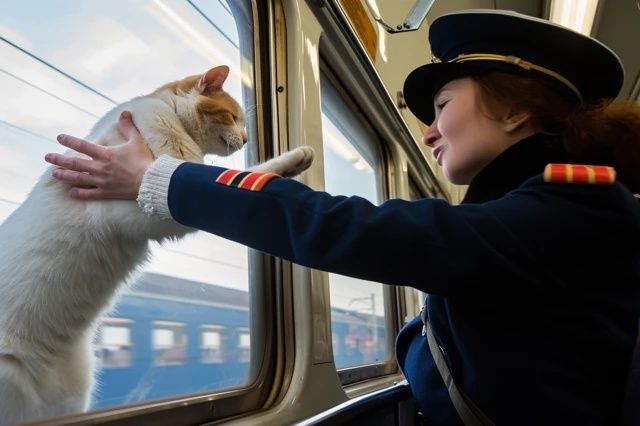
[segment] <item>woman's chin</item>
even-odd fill
[[[472,179],[472,177],[469,177],[466,173],[462,173],[456,170],[451,170],[450,166],[448,168],[446,163],[443,163],[442,167],[443,173],[446,179],[451,183],[457,185],[468,185]]]

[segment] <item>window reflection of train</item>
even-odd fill
[[[95,353],[98,367],[97,384],[92,403],[93,408],[107,407],[151,399],[166,398],[177,394],[240,386],[248,381],[250,356],[249,305],[249,294],[244,291],[146,272],[139,278],[129,291],[122,295],[108,317],[101,318],[95,341]],[[370,313],[332,308],[333,325],[332,340],[336,365],[344,366],[355,365],[383,360],[385,356],[385,339],[377,339],[384,334],[384,318]],[[376,327],[379,333],[372,333]]]

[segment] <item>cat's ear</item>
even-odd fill
[[[208,71],[203,75],[195,86],[197,91],[203,94],[212,94],[221,91],[224,83],[229,73],[229,67],[224,65],[213,68]]]

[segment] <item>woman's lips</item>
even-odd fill
[[[444,149],[443,145],[441,145],[433,149],[432,153],[438,164],[441,165],[441,155]]]

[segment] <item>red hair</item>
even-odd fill
[[[575,101],[567,100],[543,82],[530,77],[500,72],[469,76],[479,87],[481,104],[491,117],[499,117],[509,111],[519,112],[524,111],[531,113],[531,121],[534,127],[545,133],[558,136],[571,160],[577,163],[607,165],[615,168],[619,180],[635,193],[640,193],[640,106],[627,101],[618,101],[604,100],[595,104],[577,105]]]

